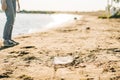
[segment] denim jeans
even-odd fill
[[[16,13],[16,0],[6,0],[7,6],[7,8],[5,12],[7,21],[6,22],[3,33],[3,39],[6,40],[10,40],[12,36],[12,32],[15,19]]]

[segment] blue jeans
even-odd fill
[[[11,40],[13,27],[15,19],[16,13],[16,0],[6,0],[7,6],[7,8],[5,12],[7,20],[4,28],[3,37],[4,40]]]

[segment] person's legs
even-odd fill
[[[13,18],[12,27],[10,29],[9,39],[11,40],[12,36],[13,26],[15,21],[16,13],[16,0],[12,0],[13,10]]]
[[[5,12],[7,19],[4,30],[3,37],[4,41],[4,45],[8,46],[7,45],[9,46],[10,43],[10,47],[12,45],[13,47],[14,43],[10,42],[12,36],[12,32],[15,18],[16,14],[16,0],[6,0],[7,6],[7,8]]]
[[[6,0],[7,6],[7,10],[5,12],[7,19],[4,30],[3,37],[4,40],[10,40],[11,38],[13,26],[15,17],[15,13],[13,4],[13,0]]]

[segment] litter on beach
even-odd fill
[[[54,57],[54,59],[53,63],[56,64],[67,64],[72,63],[74,59],[73,58],[72,56],[67,56],[63,57]]]

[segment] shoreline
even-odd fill
[[[90,14],[84,14],[82,18],[71,23],[63,25],[59,25],[63,27],[60,27],[54,28],[44,32],[41,32],[24,35],[15,37],[14,39],[19,42],[20,42],[20,45],[6,49],[0,51],[1,56],[0,57],[0,75],[0,79],[11,80],[26,80],[24,79],[33,80],[119,80],[120,78],[120,48],[120,22],[119,24],[120,19],[99,19],[96,15],[100,13],[97,13],[91,16],[92,13]],[[54,57],[61,56],[65,56],[69,55],[73,57],[74,58],[74,62],[72,64],[68,65],[61,65],[57,66],[57,70],[55,72],[53,62]]]

